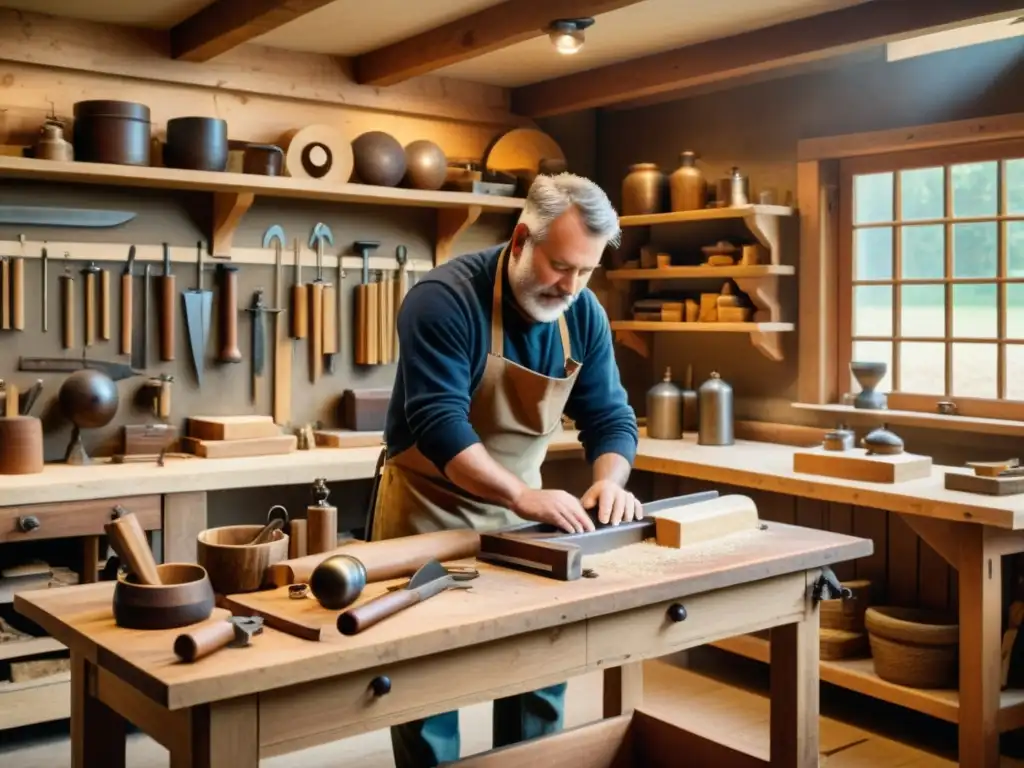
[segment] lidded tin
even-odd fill
[[[662,381],[651,387],[647,394],[647,436],[656,439],[680,439],[682,435],[682,391],[671,379],[671,368],[667,366]]]
[[[698,444],[712,446],[728,446],[734,444],[733,421],[733,391],[730,385],[723,381],[717,372],[712,372],[709,379],[702,384],[698,391],[698,411],[699,415]]]

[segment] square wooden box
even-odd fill
[[[794,471],[805,473],[864,482],[897,483],[930,477],[932,468],[932,457],[905,453],[894,455],[868,455],[866,449],[856,448],[845,451],[827,451],[823,447],[795,452],[794,457]]]

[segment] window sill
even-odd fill
[[[825,414],[833,414],[842,422],[886,424],[918,427],[930,429],[1019,437],[1024,436],[1024,421],[1020,421],[951,415],[903,410],[874,410],[858,409],[849,405],[792,403],[794,408]]]

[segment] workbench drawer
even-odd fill
[[[727,637],[796,622],[802,618],[807,608],[807,576],[804,571],[662,602],[629,611],[589,619],[588,652],[588,665],[614,666],[632,660],[656,658]]]
[[[768,761],[695,734],[641,711],[604,720],[531,741],[478,754],[451,764],[451,768],[518,768],[541,765],[545,768],[686,768],[768,768]]]
[[[159,530],[161,526],[161,497],[157,495],[146,496],[77,501],[0,508],[0,543],[13,543],[43,539],[64,538],[98,535],[104,534],[104,525],[113,519],[115,504],[136,515],[144,530]]]

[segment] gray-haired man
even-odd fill
[[[619,379],[606,312],[586,286],[606,246],[619,240],[618,216],[602,190],[591,181],[568,173],[553,177],[539,176],[530,189],[524,211],[508,244],[456,258],[430,272],[407,294],[397,323],[401,353],[386,425],[387,459],[382,470],[371,537],[381,539],[454,528],[489,530],[530,520],[550,523],[568,531],[593,530],[592,512],[602,522],[629,521],[642,515],[640,503],[625,489],[639,439],[635,419]],[[499,746],[553,732],[561,727],[565,684],[495,701],[494,744]],[[457,711],[398,726],[392,732],[397,768],[420,768],[458,759],[460,749]],[[542,489],[540,471],[550,438],[560,427],[563,412],[576,421],[594,482],[581,500],[561,490]]]

